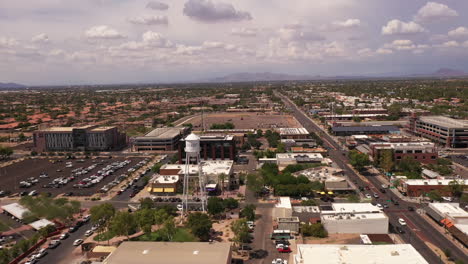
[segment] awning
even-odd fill
[[[175,192],[174,188],[164,188],[164,192]]]
[[[319,193],[322,195],[323,195],[327,194],[324,192]]]
[[[328,192],[329,195],[333,195],[334,193],[331,191]]]
[[[163,188],[153,188],[153,192],[159,193],[163,192]]]
[[[150,187],[148,187],[147,190],[149,192],[151,192],[152,188]]]

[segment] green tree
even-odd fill
[[[370,161],[368,155],[361,153],[356,150],[353,150],[349,152],[350,163],[356,170],[361,171],[367,166],[370,165]]]
[[[224,200],[218,197],[210,197],[208,200],[207,206],[207,210],[210,215],[218,215],[225,211],[225,207],[223,201]]]
[[[167,240],[168,241],[172,241],[177,231],[177,230],[174,219],[173,217],[166,219],[163,224],[163,226],[160,230],[160,231]]]
[[[155,164],[154,164],[151,169],[153,171],[151,172],[158,173],[159,173],[160,169],[161,168],[163,164],[159,162]]]
[[[301,227],[301,231],[304,237],[305,236],[311,236],[320,238],[324,238],[328,236],[328,234],[323,225],[324,224],[318,223],[314,223],[316,224],[303,224]]]
[[[360,201],[360,199],[358,195],[354,194],[350,194],[349,196],[348,194],[347,200],[348,202],[353,203],[359,203]]]
[[[0,146],[0,160],[2,160],[6,159],[13,154],[13,149],[9,147]]]
[[[192,234],[199,238],[202,241],[208,241],[208,240],[210,236],[210,230],[212,227],[212,223],[208,215],[203,213],[197,212],[189,214],[187,222],[187,227],[191,229]]]
[[[95,224],[99,224],[102,226],[98,229],[98,233],[102,234],[107,231],[109,231],[110,223],[110,219],[114,216],[116,211],[113,205],[109,203],[106,203],[102,204],[91,207],[90,211],[91,217],[91,222]],[[108,240],[108,244],[111,237],[109,235]]]
[[[118,211],[111,220],[110,227],[110,228],[114,234],[122,236],[126,236],[128,240],[130,235],[136,232],[137,224],[135,220],[135,216],[132,214],[128,212],[124,211]]]
[[[221,193],[224,193],[225,181],[227,177],[227,175],[223,173],[222,173],[218,175],[218,180],[221,184]]]
[[[234,235],[234,237],[233,241],[238,245],[248,242],[250,238],[249,232],[249,228],[247,224],[247,220],[245,219],[238,219],[231,224],[231,229]]]
[[[239,203],[238,200],[237,200],[233,198],[227,198],[223,200],[224,207],[227,209],[231,209],[229,210],[235,209],[239,207]]]
[[[246,178],[247,182],[246,181],[247,188],[253,192],[257,195],[260,194],[265,184],[263,178],[256,174],[251,174],[253,173],[249,174],[248,174]]]
[[[154,208],[155,204],[153,200],[151,198],[148,197],[140,199],[140,209],[150,209]]]
[[[315,200],[311,199],[307,200],[302,200],[301,203],[302,206],[316,206],[317,204],[317,202]]]
[[[136,212],[135,213],[135,218],[138,225],[141,230],[146,233],[150,233],[152,225],[155,223],[155,216],[154,211],[153,209],[145,208],[146,209],[141,209]]]
[[[463,182],[460,183],[460,181],[454,180],[452,181],[450,181],[447,187],[448,187],[448,189],[451,193],[453,196],[457,197],[461,197],[463,193],[466,186],[465,186]]]
[[[154,220],[155,224],[161,225],[162,224],[169,218],[172,216],[164,209],[159,209],[154,211]]]
[[[379,160],[379,166],[385,170],[385,171],[389,172],[393,171],[394,166],[394,162],[393,157],[394,157],[393,152],[392,150],[386,149],[381,151],[380,152],[380,156],[378,162]]]
[[[255,221],[255,214],[256,206],[252,204],[247,204],[240,212],[240,216],[243,217],[244,217],[249,221]]]
[[[437,201],[441,201],[443,200],[442,197],[441,193],[437,190],[433,190],[431,191],[426,195],[432,200]]]
[[[404,156],[398,164],[398,170],[400,171],[406,176],[411,179],[420,178],[421,178],[421,174],[422,170],[421,164],[413,158],[409,156]]]

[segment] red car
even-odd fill
[[[117,195],[123,194],[122,193],[122,191],[120,189],[117,193]]]
[[[276,247],[277,251],[281,253],[290,253],[292,252],[290,248],[289,247],[289,246],[281,244],[278,244]]]

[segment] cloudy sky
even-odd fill
[[[268,72],[317,75],[345,75],[408,74],[432,72],[444,66],[468,71],[468,1],[464,0],[264,0],[162,0],[155,1],[127,0],[36,0],[32,1],[0,0],[0,82],[16,82],[35,85],[50,84],[77,84],[155,82],[172,82],[204,79],[239,72]]]

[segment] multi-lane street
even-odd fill
[[[353,181],[362,186],[369,186],[373,192],[379,193],[380,199],[388,200],[392,199],[399,202],[399,206],[393,206],[386,210],[386,212],[393,226],[398,226],[398,218],[404,218],[408,224],[404,229],[405,233],[401,235],[403,240],[407,243],[412,244],[429,263],[441,263],[441,257],[436,254],[430,249],[426,243],[431,243],[441,249],[449,248],[452,253],[452,258],[468,262],[468,256],[459,248],[414,211],[409,211],[407,206],[418,206],[405,201],[389,191],[384,194],[378,192],[379,188],[381,184],[377,178],[371,176],[367,178],[368,182],[366,182],[351,169],[346,151],[342,151],[340,146],[330,136],[325,133],[302,111],[291,101],[283,95],[276,93],[282,99],[286,106],[290,108],[295,118],[310,132],[317,133],[323,139],[325,147],[329,149],[329,155],[346,174]]]

